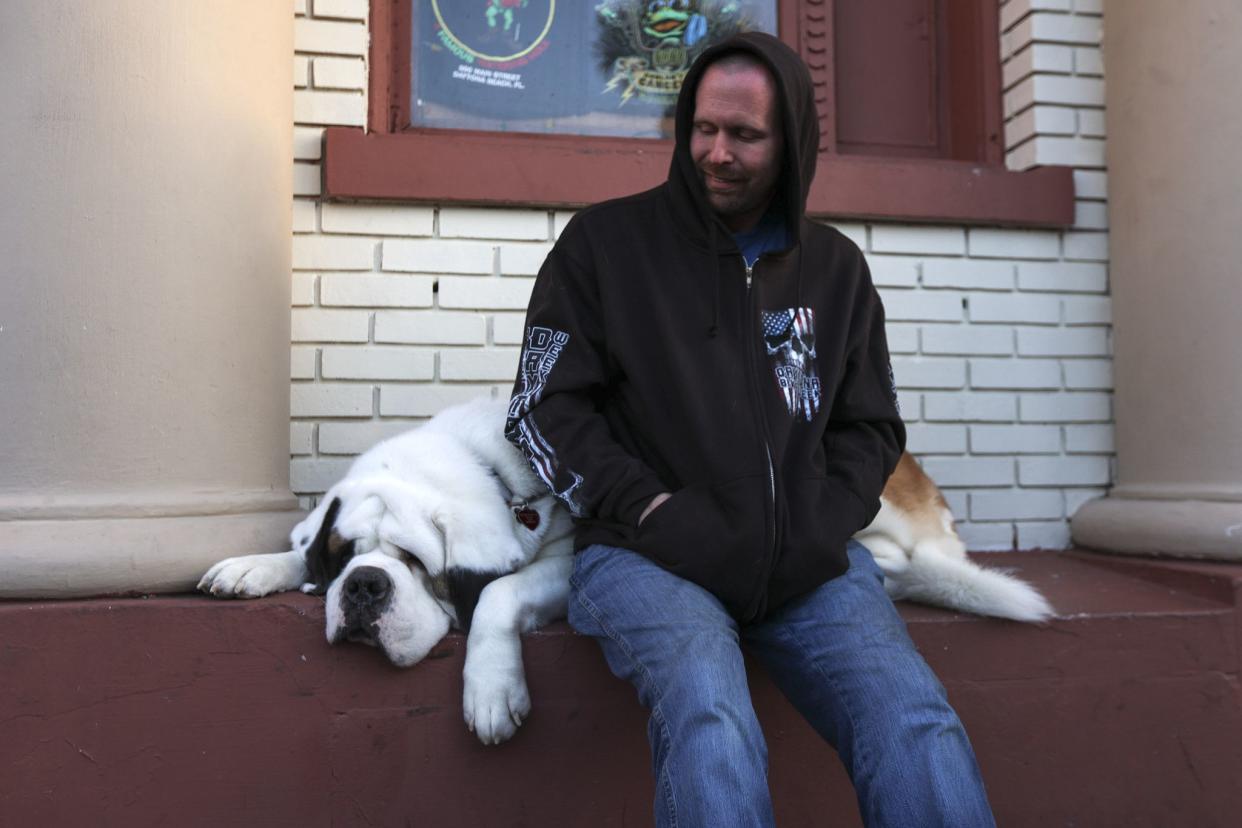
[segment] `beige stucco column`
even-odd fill
[[[1107,5],[1105,43],[1111,242],[1111,284],[1114,307],[1118,484],[1108,497],[1085,505],[1072,520],[1077,544],[1108,551],[1242,559],[1242,163],[1242,85],[1239,81],[1242,5],[1235,0],[1143,0],[1112,0]]]
[[[297,515],[288,484],[288,413],[292,24],[287,0],[110,0],[3,0],[0,11],[0,598],[175,590],[190,587],[209,563],[225,555],[279,550]]]

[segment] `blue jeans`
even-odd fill
[[[656,783],[655,822],[661,826],[771,826],[773,815],[767,781],[767,748],[750,700],[740,643],[744,641],[793,705],[838,752],[853,781],[865,825],[907,828],[994,826],[973,750],[941,684],[916,650],[883,587],[883,576],[864,545],[849,543],[849,572],[778,609],[761,622],[740,627],[709,592],[668,572],[632,551],[595,544],[576,556],[568,618],[575,631],[597,638],[613,673],[635,685],[641,703],[651,711],[648,729]]]

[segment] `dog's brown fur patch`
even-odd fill
[[[938,534],[943,532],[942,511],[948,511],[949,507],[939,489],[926,474],[916,459],[907,452],[903,452],[893,473],[887,482],[883,492],[883,497],[902,512],[924,532],[933,531]]]

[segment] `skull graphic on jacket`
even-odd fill
[[[773,360],[776,379],[791,415],[809,420],[818,412],[820,401],[820,381],[817,372],[813,308],[790,308],[778,311],[764,311],[762,315],[763,329],[766,352]]]

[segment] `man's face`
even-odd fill
[[[763,215],[773,195],[781,172],[783,137],[777,113],[777,93],[774,79],[764,67],[751,64],[726,66],[713,65],[706,70],[696,91],[695,110],[690,142],[690,155],[698,170],[709,203],[731,231],[738,232],[752,228]]]

